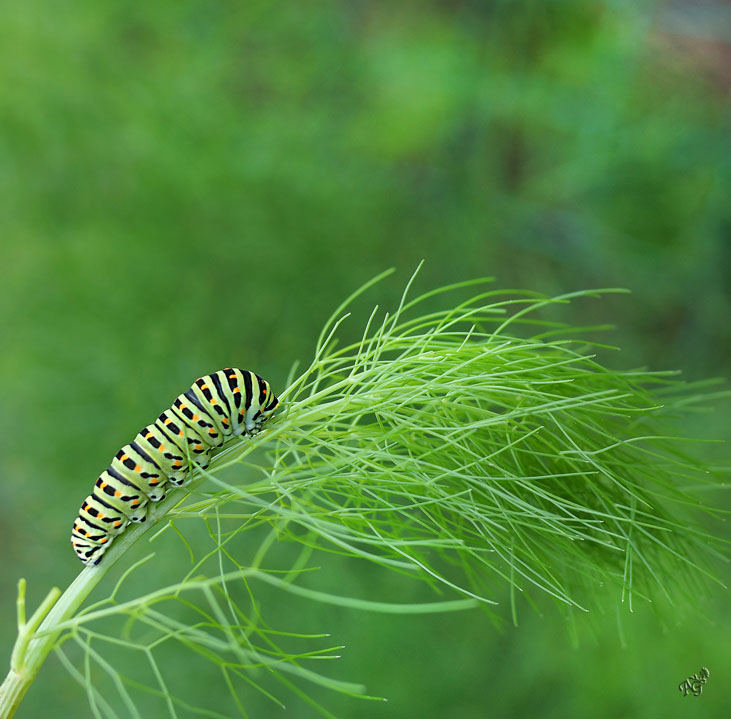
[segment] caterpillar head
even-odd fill
[[[273,392],[268,382],[257,375],[259,387],[259,394],[253,399],[246,425],[247,434],[254,434],[258,433],[263,423],[270,418],[279,406],[279,401]]]

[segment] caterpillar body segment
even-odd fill
[[[169,480],[173,484],[180,484],[184,480],[187,470],[185,454],[181,454],[181,450],[173,441],[168,434],[161,429],[156,422],[146,427],[138,433],[134,441],[151,457],[160,468],[165,480]]]
[[[163,473],[158,463],[135,441],[125,446],[117,452],[107,472],[114,477],[121,477],[123,482],[136,487],[152,502],[160,501],[165,495],[164,489],[167,478]]]

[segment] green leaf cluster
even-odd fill
[[[461,283],[409,298],[410,282],[395,313],[371,312],[358,342],[339,346],[338,335],[347,307],[385,273],[355,292],[333,315],[321,333],[312,363],[297,377],[295,368],[282,397],[282,409],[257,439],[232,443],[182,492],[174,492],[152,509],[149,523],[131,528],[110,548],[100,568],[87,568],[30,634],[21,627],[16,675],[31,682],[51,648],[85,689],[95,717],[146,716],[144,694],[167,716],[223,716],[210,708],[191,705],[166,669],[166,657],[184,652],[213,671],[240,716],[247,716],[247,693],[260,692],[282,706],[287,692],[294,692],[327,717],[331,713],[311,695],[313,685],[365,697],[365,688],[314,668],[318,661],[336,659],[340,646],[322,646],[325,635],[270,627],[257,595],[275,589],[287,602],[305,598],[357,611],[412,613],[477,609],[518,622],[519,595],[537,606],[548,596],[567,612],[596,610],[620,602],[665,600],[682,608],[713,575],[712,562],[721,542],[699,524],[693,510],[719,513],[701,500],[722,483],[720,470],[707,469],[673,427],[684,411],[725,394],[687,386],[667,372],[609,370],[595,355],[604,347],[586,339],[593,328],[574,328],[548,318],[553,306],[618,290],[589,291],[554,297],[492,289],[487,279]],[[324,551],[368,561],[432,585],[437,599],[426,604],[350,595],[318,588],[313,557]],[[106,597],[79,611],[86,596],[139,538],[174,530],[189,549],[192,567],[179,581],[130,596],[128,578],[153,556],[129,566]],[[120,673],[114,662],[129,651],[139,658],[136,674]],[[302,548],[285,567],[274,550],[286,541]],[[258,542],[251,558],[240,553],[241,539]],[[495,605],[507,585],[511,608]],[[5,684],[5,697],[23,698],[16,678],[14,694]],[[205,526],[206,544],[194,530]]]

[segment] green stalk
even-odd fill
[[[108,549],[100,566],[84,568],[63,594],[54,588],[30,619],[26,621],[25,580],[19,582],[17,608],[18,633],[7,678],[0,688],[0,719],[11,719],[52,648],[84,687],[96,716],[115,716],[91,675],[92,663],[109,676],[131,716],[142,717],[116,668],[90,644],[102,639],[141,653],[152,666],[153,685],[141,687],[165,698],[174,718],[177,698],[170,693],[153,653],[166,638],[220,666],[233,703],[241,707],[229,670],[281,706],[260,678],[272,679],[293,690],[289,676],[369,700],[360,684],[336,681],[303,665],[312,658],[332,659],[331,648],[291,652],[277,645],[277,636],[308,640],[321,637],[271,629],[258,614],[250,584],[258,580],[299,597],[352,609],[404,614],[490,608],[498,584],[509,584],[513,623],[518,621],[517,592],[548,595],[568,614],[627,596],[650,600],[660,590],[666,598],[694,598],[702,581],[718,581],[708,562],[720,541],[685,516],[688,507],[718,514],[712,504],[701,503],[694,489],[723,487],[709,469],[684,451],[667,422],[690,402],[720,398],[724,393],[691,394],[703,385],[685,386],[664,373],[611,371],[594,359],[591,342],[566,339],[567,325],[526,316],[533,310],[591,292],[547,298],[531,293],[481,293],[448,309],[407,317],[413,306],[463,283],[407,300],[405,292],[396,312],[378,321],[373,310],[359,342],[338,346],[336,334],[347,302],[324,325],[311,366],[285,384],[283,410],[266,426],[264,462],[245,461],[262,442],[235,442],[215,457],[210,470],[196,471],[189,492],[208,479],[213,489],[181,507],[189,493],[174,491],[149,509],[148,522],[128,527]],[[392,603],[325,593],[306,585],[310,556],[315,549],[365,559],[446,590],[460,599],[418,604]],[[117,588],[91,612],[78,611],[95,586],[142,535],[154,536],[169,512],[194,564],[179,582],[116,602]],[[155,628],[154,640],[107,636],[89,624],[115,616]],[[197,558],[173,520],[204,522],[215,545]],[[264,555],[279,538],[303,544],[293,566],[264,568]],[[267,531],[252,560],[237,556],[235,540],[245,531]],[[161,606],[182,601],[206,620],[187,625]],[[67,638],[85,653],[85,674],[75,670],[58,645]],[[532,335],[508,336],[504,329],[525,324]],[[252,472],[223,475],[219,471],[237,464]],[[228,589],[240,579],[244,600]],[[308,704],[315,700],[294,688]],[[333,715],[314,703],[322,716]]]
[[[55,646],[63,628],[57,628],[72,617],[96,586],[133,544],[150,531],[172,508],[183,500],[187,494],[172,490],[165,498],[150,508],[147,521],[141,524],[130,525],[114,542],[105,554],[99,566],[88,566],[83,569],[63,593],[54,586],[29,621],[25,622],[25,603],[26,579],[20,579],[18,584],[17,617],[18,634],[11,657],[10,669],[0,688],[0,719],[12,719],[24,696],[32,684],[46,659]],[[226,456],[241,445],[235,444],[212,460],[211,468],[221,463]],[[198,476],[185,488],[190,491],[203,482],[206,477]],[[245,448],[242,457],[249,453],[257,446],[253,443]]]

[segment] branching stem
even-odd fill
[[[18,634],[11,657],[10,669],[0,688],[0,719],[12,719],[25,694],[35,679],[47,657],[55,646],[62,629],[56,629],[73,616],[95,587],[134,543],[147,533],[177,504],[185,498],[186,493],[173,491],[149,510],[147,521],[142,524],[130,525],[105,554],[104,559],[98,567],[86,566],[63,593],[55,586],[26,623],[26,579],[20,579],[18,585],[17,612]],[[211,467],[222,464],[231,451],[240,447],[238,443],[220,453],[213,459]],[[197,475],[186,489],[191,490],[204,481],[205,477]],[[243,457],[254,449],[255,443],[249,443],[242,452]]]
[[[214,458],[209,470],[196,471],[186,493],[175,491],[149,508],[147,522],[128,527],[107,550],[99,567],[85,567],[64,592],[54,588],[27,620],[25,579],[18,582],[17,636],[7,677],[0,688],[0,719],[11,719],[50,651],[56,648],[67,669],[71,665],[59,647],[69,632],[84,655],[83,671],[69,670],[86,690],[96,716],[117,716],[96,686],[97,670],[111,679],[130,716],[142,716],[125,684],[161,696],[173,708],[180,700],[170,694],[153,651],[166,640],[195,651],[220,668],[233,702],[241,709],[233,674],[281,705],[250,670],[264,667],[263,676],[294,688],[285,674],[367,700],[362,685],[334,680],[303,665],[304,660],[334,658],[329,649],[283,650],[276,637],[313,638],[269,628],[260,614],[250,584],[259,580],[298,597],[358,610],[405,614],[464,610],[479,606],[487,612],[500,582],[509,584],[513,623],[518,624],[518,597],[535,591],[552,597],[567,614],[625,596],[647,599],[671,585],[673,597],[693,596],[700,580],[716,580],[707,559],[720,541],[684,517],[687,506],[709,510],[689,488],[723,488],[709,468],[682,451],[666,419],[698,394],[662,373],[610,371],[593,358],[594,343],[564,339],[569,327],[528,314],[543,307],[597,292],[581,292],[550,298],[534,293],[483,292],[444,310],[408,317],[409,310],[438,294],[474,283],[442,288],[408,301],[405,292],[395,313],[377,321],[373,311],[359,342],[339,347],[336,334],[348,303],[372,282],[349,297],[323,327],[312,364],[279,395],[285,401],[281,412],[267,424],[264,441],[233,442]],[[138,563],[124,573],[110,595],[85,612],[78,611],[97,584],[144,534],[149,538],[189,518],[204,523],[215,546],[198,557],[181,533],[194,565],[181,581],[117,602],[117,590]],[[404,604],[329,594],[307,586],[309,557],[316,549],[362,559],[422,580],[461,598],[437,602]],[[124,679],[95,647],[101,640],[141,653],[153,666],[151,687]],[[264,567],[264,555],[279,538],[304,545],[295,565]],[[95,625],[114,617],[152,627],[151,638],[105,636]],[[205,619],[190,626],[159,607],[162,602],[178,602]],[[250,555],[237,555],[236,541],[244,531],[269,531]],[[207,479],[211,489],[179,507]],[[262,462],[245,461],[256,448],[266,449]],[[531,336],[504,334],[507,329],[533,329]],[[242,601],[228,586],[241,579]],[[240,473],[221,471],[238,464]]]

